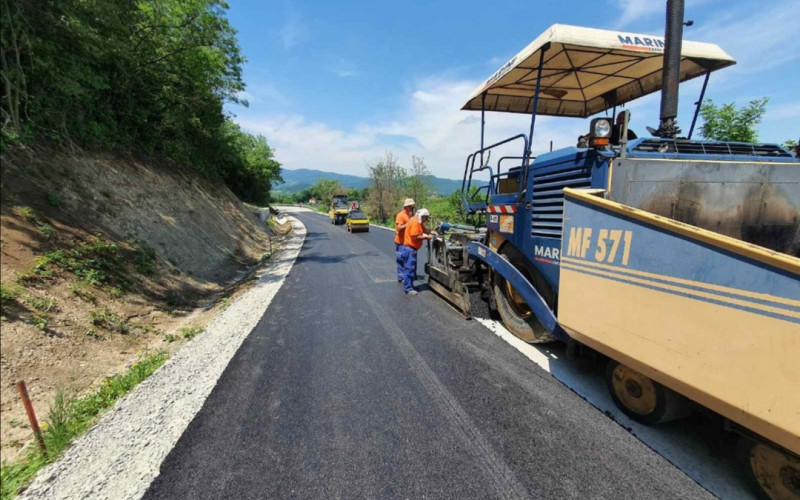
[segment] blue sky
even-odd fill
[[[663,35],[665,2],[656,0],[485,2],[448,1],[410,2],[348,1],[279,2],[256,0],[230,0],[229,16],[247,61],[244,73],[250,107],[231,106],[227,108],[245,129],[265,136],[286,169],[309,168],[366,176],[366,165],[391,150],[405,167],[411,164],[411,155],[422,156],[430,170],[439,177],[460,178],[465,157],[479,146],[479,113],[458,111],[472,90],[549,26],[558,23]],[[755,98],[770,96],[770,102],[759,130],[761,141],[781,142],[800,137],[800,40],[798,36],[799,0],[686,0],[686,18],[696,22],[684,31],[684,39],[717,43],[737,60],[738,65],[712,74],[707,95],[718,103],[736,102],[740,106]],[[588,120],[547,117],[538,121],[533,152],[547,151],[552,140],[556,148],[575,144],[575,138],[588,128]],[[498,140],[527,130],[529,117],[489,112],[487,116],[487,140]],[[659,97],[656,93],[628,105],[634,115],[632,128],[643,133],[645,125],[657,126]],[[678,124],[688,131],[701,80],[682,84]]]

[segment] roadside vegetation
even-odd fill
[[[478,224],[477,218],[466,214],[461,201],[461,191],[456,191],[446,196],[435,192],[430,181],[431,173],[422,157],[412,156],[410,166],[405,167],[400,164],[397,155],[388,151],[383,157],[368,163],[370,185],[363,189],[354,189],[343,186],[337,180],[321,178],[314,185],[296,193],[280,193],[275,196],[275,201],[279,203],[294,204],[298,203],[307,204],[312,199],[316,200],[313,208],[322,213],[327,213],[334,195],[346,194],[351,202],[358,201],[372,224],[393,228],[395,215],[400,209],[404,198],[411,198],[415,200],[417,208],[428,208],[431,213],[431,228],[443,221],[462,224]],[[474,196],[476,188],[472,188]]]
[[[166,362],[168,355],[163,350],[151,353],[145,354],[125,372],[108,378],[97,388],[85,396],[76,398],[59,391],[50,406],[47,417],[41,424],[42,434],[47,451],[43,453],[31,443],[28,451],[22,459],[12,464],[3,463],[0,472],[2,484],[0,499],[8,500],[16,496],[21,489],[29,483],[40,469],[59,458],[75,438],[81,436],[107,410],[118,400],[153,373]],[[16,421],[13,425],[28,425]]]
[[[2,150],[18,145],[57,143],[97,151],[120,150],[168,159],[181,165],[190,165],[207,177],[221,179],[243,200],[261,204],[268,202],[272,185],[281,180],[280,166],[265,138],[242,131],[223,110],[224,103],[248,104],[240,97],[245,88],[242,78],[243,59],[234,32],[226,17],[226,3],[214,0],[72,1],[44,2],[0,0],[3,90],[2,109]],[[48,202],[55,206],[60,202],[55,193],[48,195]]]

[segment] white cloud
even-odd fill
[[[640,24],[653,19],[659,14],[663,19],[666,13],[666,3],[652,0],[619,0],[613,2],[621,11],[617,22],[613,23],[615,27],[619,28],[627,26],[636,22]],[[686,19],[692,19],[691,10],[713,0],[687,0],[685,8],[685,13]],[[647,30],[636,30],[641,32]],[[663,34],[663,25],[661,31]]]
[[[765,121],[782,120],[796,118],[800,118],[800,102],[774,105],[769,105],[765,114]]]
[[[716,43],[737,60],[737,66],[726,72],[728,77],[743,74],[760,72],[800,58],[800,39],[797,35],[797,20],[800,16],[800,3],[795,0],[782,0],[780,1],[759,3],[757,8],[751,4],[730,9],[702,25],[695,25],[691,32],[690,39]]]
[[[658,12],[665,12],[665,6],[663,2],[657,2],[650,0],[621,0],[615,3],[622,11],[616,26],[622,27],[650,16]]]
[[[478,149],[480,144],[480,113],[459,111],[464,100],[479,82],[433,78],[419,83],[409,95],[401,113],[391,120],[363,123],[350,130],[340,130],[322,122],[310,121],[299,115],[270,115],[258,117],[241,117],[236,119],[245,129],[265,135],[275,149],[277,158],[288,168],[314,168],[366,176],[366,164],[390,150],[398,154],[403,165],[410,164],[411,155],[422,156],[435,176],[461,179],[467,155]],[[574,145],[576,137],[589,125],[585,120],[553,119],[549,117],[538,117],[534,153],[547,151],[551,139],[555,148]],[[528,134],[529,116],[500,113],[486,113],[486,145],[520,133]],[[522,155],[522,142],[517,142],[510,147],[493,152],[493,164],[503,155]],[[410,139],[399,144],[391,139],[399,136]]]
[[[359,73],[354,62],[344,58],[331,58],[333,59],[326,64],[326,69],[338,77],[343,78],[348,78],[357,76]]]
[[[278,32],[278,37],[284,49],[290,50],[297,46],[308,39],[310,32],[301,15],[297,10],[290,10],[288,14],[288,18]]]

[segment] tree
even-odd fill
[[[431,174],[424,162],[423,157],[412,156],[412,166],[405,179],[405,191],[409,198],[414,199],[418,207],[423,207],[427,205],[430,194],[433,190],[430,181]]]
[[[368,165],[370,181],[370,190],[367,202],[370,215],[382,222],[389,220],[394,214],[399,204],[401,194],[400,187],[405,176],[405,170],[398,164],[396,155],[390,152],[386,152],[383,158],[374,161]]]
[[[701,135],[706,139],[722,141],[749,142],[757,142],[758,136],[755,127],[761,120],[765,112],[768,98],[764,97],[752,101],[741,109],[737,109],[734,102],[717,107],[710,99],[701,106],[700,113],[704,122],[700,129]]]
[[[341,185],[339,181],[334,179],[319,178],[314,186],[310,187],[312,192],[322,206],[328,206],[331,204],[333,196],[336,194],[346,194],[345,188]]]
[[[232,123],[224,110],[225,103],[242,102],[238,96],[245,87],[242,78],[243,59],[235,34],[226,17],[227,4],[221,0],[0,0],[0,126],[3,145],[21,140],[40,140],[75,143],[86,149],[120,149],[166,157],[180,164],[191,165],[206,177],[221,178],[239,197],[259,203],[268,200],[272,184],[280,181],[280,166],[265,138],[248,134]]]
[[[784,148],[795,153],[797,156],[798,141],[791,139],[785,141],[782,145]]]

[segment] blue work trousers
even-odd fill
[[[400,253],[403,264],[403,281],[404,291],[407,293],[413,290],[413,284],[416,272],[417,250],[409,246],[401,245],[400,248]]]
[[[395,247],[396,253],[397,275],[397,281],[401,283],[404,279],[403,260],[401,250],[404,246],[401,244],[397,244],[396,242]]]

